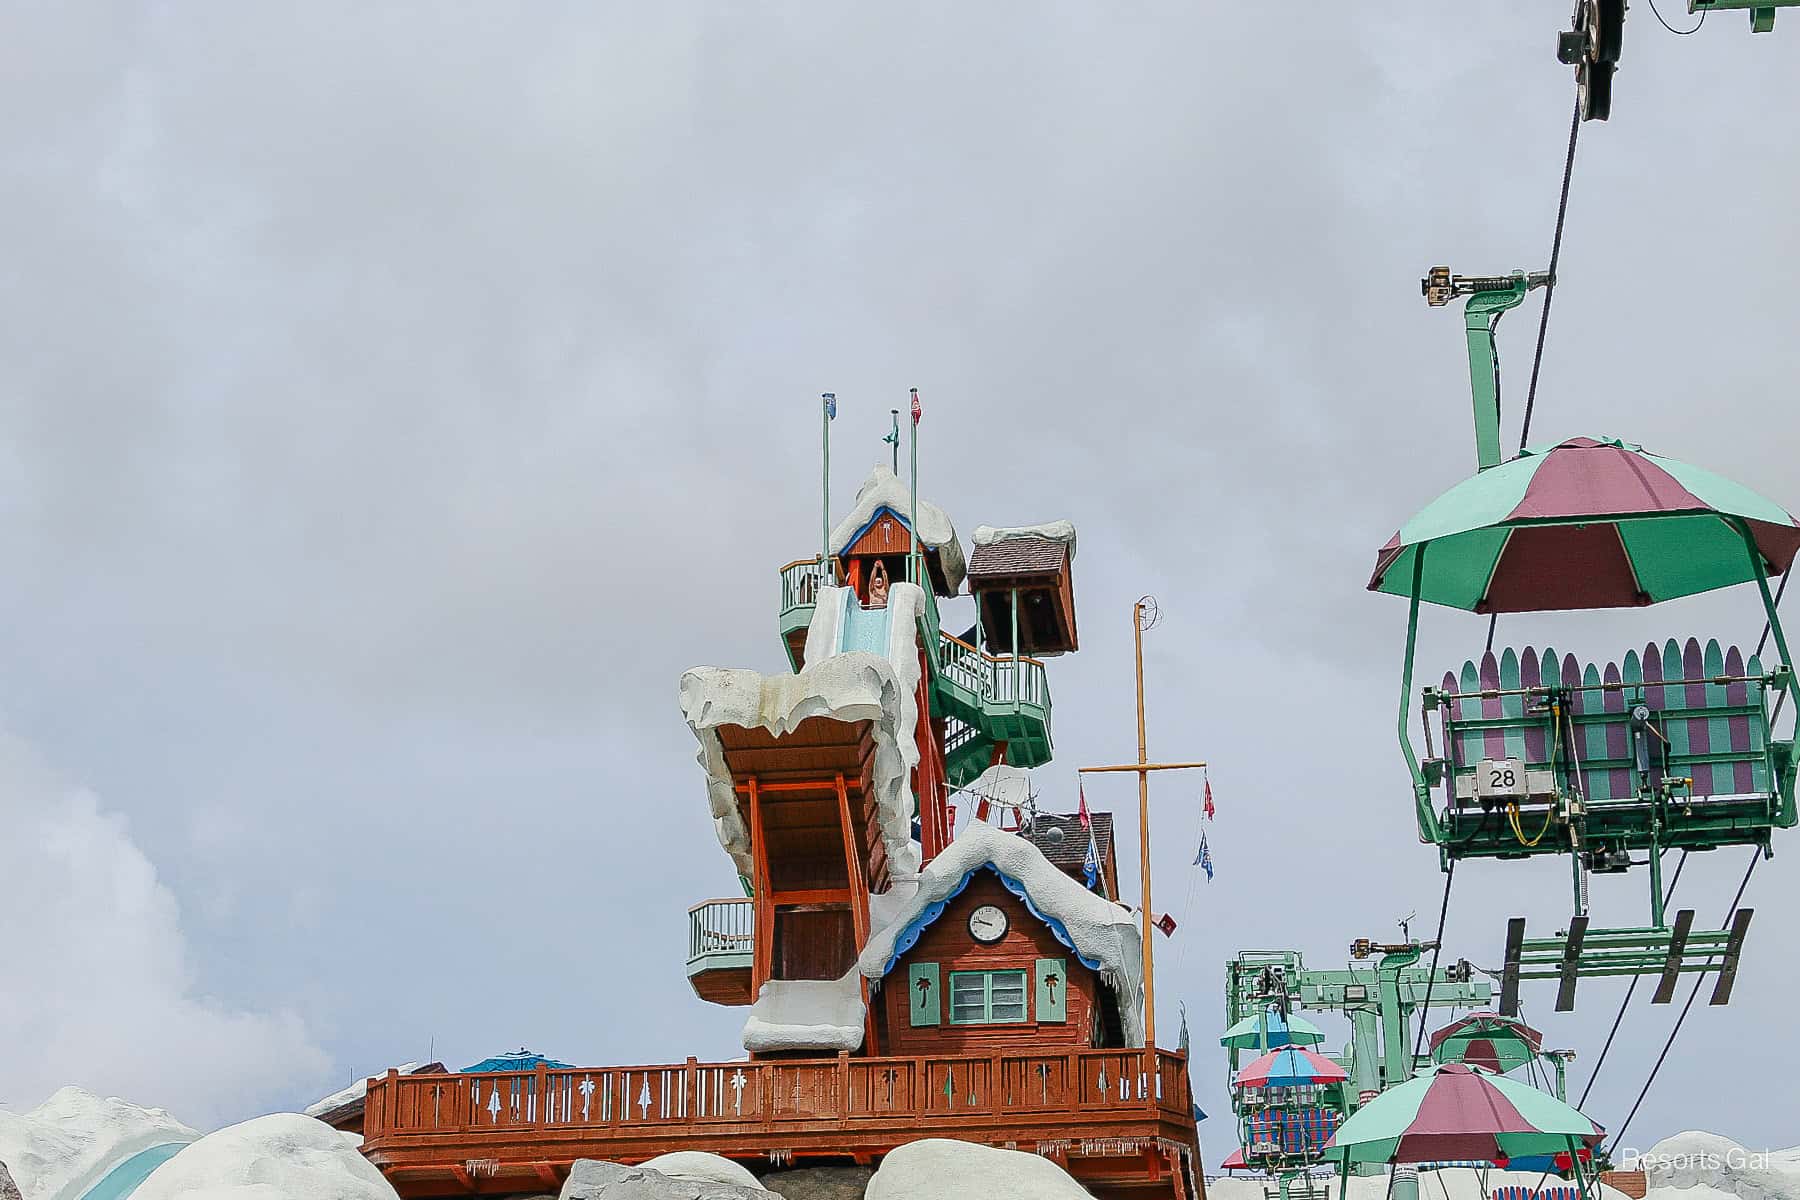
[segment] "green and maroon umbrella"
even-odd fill
[[[1384,1092],[1355,1112],[1325,1146],[1325,1158],[1344,1166],[1367,1163],[1410,1163],[1461,1160],[1506,1164],[1517,1158],[1575,1152],[1598,1145],[1605,1131],[1574,1108],[1537,1089],[1462,1063],[1443,1064]]]
[[[1516,1018],[1490,1012],[1474,1012],[1432,1033],[1429,1042],[1431,1057],[1437,1063],[1459,1062],[1482,1067],[1500,1074],[1508,1073],[1535,1060],[1542,1047],[1542,1035]]]
[[[1381,550],[1368,589],[1410,597],[1417,567],[1420,600],[1483,613],[1640,606],[1756,579],[1745,535],[1753,540],[1768,575],[1785,572],[1800,549],[1800,522],[1778,505],[1718,475],[1617,440],[1574,438],[1549,448],[1535,448],[1460,483],[1408,521]]]

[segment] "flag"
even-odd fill
[[[1090,828],[1089,844],[1083,861],[1082,868],[1087,888],[1091,891],[1097,886],[1100,869],[1100,857],[1094,833]]]
[[[1199,848],[1193,865],[1199,866],[1205,870],[1209,882],[1214,878],[1214,868],[1205,834],[1202,832]]]
[[[922,409],[917,388],[912,388],[911,393],[911,404],[910,408],[912,423],[916,426],[920,421],[922,414]]]
[[[1179,1003],[1180,1015],[1180,1021],[1177,1050],[1186,1056],[1190,1049],[1190,1035],[1186,1018],[1185,1003]]]
[[[836,411],[836,398],[835,393],[828,392],[821,394],[824,405],[824,409],[827,419],[835,419]]]
[[[1091,829],[1091,819],[1089,810],[1085,800],[1085,791],[1084,782],[1078,778],[1078,815],[1081,826],[1085,829]]]
[[[1214,817],[1215,811],[1209,776],[1205,778],[1205,785],[1203,810],[1205,818],[1210,820]]]
[[[1171,936],[1177,927],[1177,923],[1171,915],[1165,912],[1156,921],[1154,926],[1166,936]]]

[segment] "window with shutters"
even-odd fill
[[[1024,1023],[1028,1015],[1028,973],[1022,970],[952,972],[950,979],[950,1020],[953,1025]]]

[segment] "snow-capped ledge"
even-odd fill
[[[828,543],[831,554],[840,555],[848,548],[854,538],[867,527],[879,510],[885,507],[910,521],[911,489],[887,465],[877,463],[859,487],[852,511],[832,529]],[[937,552],[939,565],[951,594],[960,592],[966,576],[966,559],[955,529],[946,514],[933,503],[920,499],[919,518],[914,525],[921,544]]]

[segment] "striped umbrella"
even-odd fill
[[[1541,1050],[1542,1034],[1515,1018],[1489,1012],[1474,1012],[1432,1033],[1429,1043],[1432,1060],[1438,1063],[1461,1062],[1503,1074],[1532,1062]]]
[[[1309,1022],[1297,1016],[1284,1018],[1278,1009],[1271,1008],[1265,1012],[1254,1014],[1232,1025],[1220,1039],[1220,1045],[1229,1049],[1267,1051],[1290,1045],[1310,1046],[1322,1044],[1326,1039],[1325,1034]]]
[[[1288,1046],[1257,1058],[1239,1070],[1233,1081],[1240,1087],[1301,1087],[1347,1080],[1347,1072],[1335,1062],[1316,1052],[1299,1046]]]
[[[1598,1145],[1605,1132],[1579,1111],[1543,1092],[1465,1063],[1444,1064],[1384,1092],[1351,1116],[1326,1145],[1326,1158],[1345,1167],[1361,1163],[1411,1163],[1463,1159],[1506,1165],[1516,1158],[1564,1153]]]
[[[1767,574],[1786,572],[1800,547],[1800,522],[1779,506],[1719,476],[1618,440],[1575,438],[1551,447],[1528,450],[1453,487],[1406,523],[1380,551],[1368,590],[1411,596],[1420,554],[1419,597],[1422,601],[1483,613],[1639,606],[1753,580],[1757,576],[1744,536],[1752,538]]]

